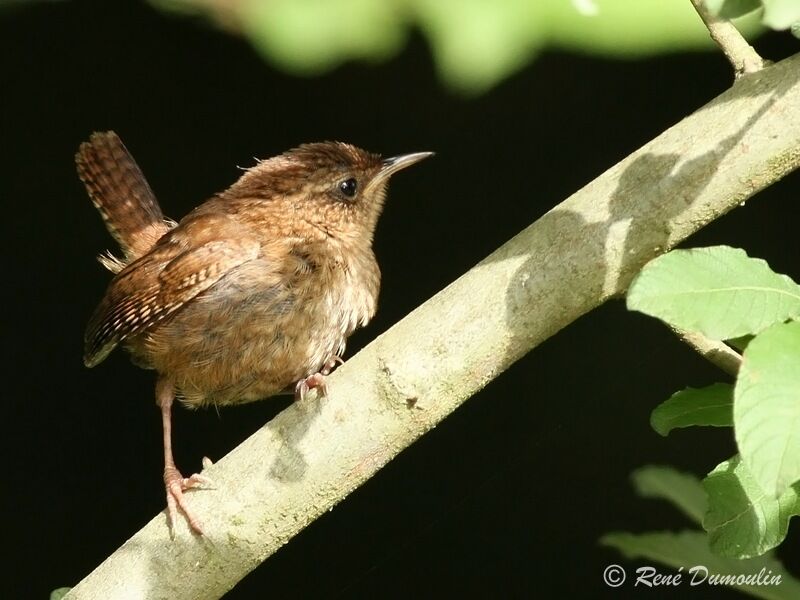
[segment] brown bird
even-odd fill
[[[372,250],[373,234],[384,203],[389,176],[433,154],[426,151],[384,159],[348,144],[332,142],[306,144],[249,168],[230,188],[206,201],[177,223],[166,218],[140,169],[115,132],[94,133],[76,154],[77,168],[91,198],[123,252],[121,257],[104,254],[98,260],[115,275],[86,330],[84,363],[91,368],[99,363],[120,343],[128,349],[137,365],[157,371],[156,400],[162,415],[164,454],[164,478],[170,524],[180,509],[195,532],[202,534],[202,524],[186,504],[183,492],[208,480],[199,474],[184,478],[175,466],[171,448],[171,407],[176,397],[190,407],[238,404],[271,396],[293,387],[298,398],[314,387],[325,393],[324,377],[341,359],[347,338],[357,328],[366,324],[375,313],[381,275]]]

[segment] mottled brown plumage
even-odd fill
[[[89,323],[85,340],[85,363],[91,367],[102,361],[117,345],[124,344],[137,364],[158,372],[157,400],[162,410],[165,451],[165,480],[170,517],[179,506],[195,531],[201,532],[200,522],[187,510],[182,492],[202,481],[200,476],[183,479],[172,461],[170,427],[171,403],[176,396],[189,406],[234,404],[271,396],[295,384],[299,393],[324,384],[323,377],[343,352],[348,335],[373,318],[381,276],[371,248],[374,230],[383,205],[387,181],[393,173],[430,155],[421,153],[386,159],[340,142],[310,143],[255,165],[227,190],[201,205],[176,224],[166,219],[140,170],[115,133],[96,133],[80,147],[76,160],[81,178],[123,253],[123,258],[102,257],[100,261],[116,274]]]

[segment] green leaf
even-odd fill
[[[51,592],[49,596],[49,600],[60,600],[72,589],[68,587],[62,587],[56,589]]]
[[[700,481],[695,475],[681,472],[666,466],[645,466],[634,471],[631,476],[636,491],[641,497],[664,499],[676,506],[697,524],[701,524],[707,508],[706,493]]]
[[[327,71],[348,60],[382,61],[398,52],[412,30],[425,35],[441,78],[454,89],[467,94],[481,93],[527,65],[544,47],[614,57],[636,57],[692,49],[717,50],[700,19],[680,1],[640,0],[460,0],[148,0],[160,9],[187,16],[200,14],[217,23],[225,32],[242,34],[269,61],[287,71],[307,75]],[[759,33],[763,28],[755,14],[736,23],[745,36]],[[23,4],[26,0],[0,0],[0,6]]]
[[[733,387],[728,384],[718,383],[707,387],[698,389],[687,388],[674,394],[667,400],[655,408],[651,414],[650,423],[654,430],[665,437],[672,429],[693,426],[709,426],[724,427],[733,425]]]
[[[325,2],[317,0],[271,0],[267,2],[242,2],[234,5],[242,30],[257,49],[270,59],[287,69],[304,74],[319,73],[351,58],[379,60],[395,54],[402,47],[406,33],[404,23],[399,19],[393,3],[368,0],[340,0]]]
[[[800,317],[800,287],[786,276],[774,273],[765,261],[748,257],[743,250],[722,246],[687,250],[676,250],[656,258],[645,266],[631,284],[627,297],[627,308],[653,316],[681,329],[700,332],[712,339],[723,340],[760,332],[775,323]]]
[[[775,325],[754,338],[745,350],[734,392],[734,416],[736,439],[740,453],[748,468],[765,492],[778,498],[789,486],[800,479],[800,321]]]
[[[541,2],[531,2],[527,0],[506,0],[502,2],[489,2],[482,0],[413,0],[412,4],[419,26],[429,39],[434,58],[441,76],[452,86],[464,92],[472,93],[485,90],[524,66],[540,50],[552,28],[552,23],[548,24],[546,8]]]
[[[537,0],[528,4],[539,6],[544,14],[540,27],[545,38],[545,47],[554,46],[559,49],[617,57],[641,58],[647,55],[683,48],[718,50],[711,41],[707,29],[694,11],[681,0],[594,0],[591,5],[596,7],[596,11],[578,9],[590,3],[576,0]],[[738,21],[736,26],[745,37],[757,34],[762,28],[758,14],[754,13]],[[504,3],[495,1],[494,6]]]
[[[703,482],[708,498],[709,509],[704,520],[704,527],[709,535],[709,542],[713,551],[719,555],[737,558],[746,558],[762,554],[780,544],[785,538],[790,517],[796,514],[799,508],[797,491],[791,487],[778,499],[765,493],[739,457],[735,456],[716,467]]]
[[[800,597],[800,582],[794,578],[772,554],[746,560],[737,560],[718,556],[710,551],[706,534],[696,531],[684,531],[679,533],[659,532],[636,534],[617,532],[607,534],[601,538],[600,543],[618,550],[629,559],[646,559],[665,564],[681,571],[681,582],[678,587],[690,587],[695,576],[695,586],[712,585],[712,576],[761,576],[762,585],[735,585],[735,581],[722,579],[718,584],[723,582],[754,597],[769,600],[795,600]],[[633,585],[638,574],[630,572],[626,585]],[[675,598],[682,595],[676,590]],[[781,582],[774,581],[778,576]]]
[[[761,0],[705,0],[706,6],[713,15],[725,19],[731,19],[739,17],[759,9],[762,5]]]
[[[782,30],[789,28],[800,20],[800,3],[796,0],[762,0],[764,7],[764,13],[762,21],[765,25],[773,29]]]

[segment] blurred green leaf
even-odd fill
[[[242,2],[240,16],[245,33],[266,56],[287,68],[306,73],[317,73],[350,58],[377,60],[384,58],[399,50],[405,38],[405,29],[395,13],[393,2],[377,2],[369,0],[271,0],[267,2],[259,1]]]
[[[574,3],[561,0],[548,0],[542,3],[548,7],[547,16],[550,44],[576,51],[610,56],[637,57],[671,51],[702,48],[711,49],[715,47],[709,36],[708,31],[688,1],[640,0],[606,0],[598,3],[597,15],[576,14]],[[737,22],[737,26],[744,35],[749,36],[761,30],[756,15],[748,16]]]
[[[636,56],[690,48],[713,48],[707,31],[689,3],[657,0],[483,0],[149,0],[162,9],[185,14],[203,14],[226,30],[242,34],[271,62],[293,73],[309,75],[328,70],[348,60],[384,60],[400,50],[411,28],[416,27],[428,37],[435,63],[443,80],[453,88],[465,93],[479,93],[488,89],[524,66],[544,48],[551,47],[615,56]],[[736,24],[747,34],[759,30],[758,20],[748,18]]]
[[[695,475],[678,471],[671,466],[643,466],[633,472],[631,476],[637,494],[646,498],[654,498],[666,500],[684,512],[691,520],[700,525],[707,510],[707,504],[706,493],[700,481]]]
[[[763,582],[772,581],[772,585],[730,585],[734,588],[742,591],[754,597],[769,600],[795,600],[800,597],[800,584],[772,554],[746,560],[739,560],[717,556],[709,548],[706,534],[695,531],[685,531],[677,533],[659,532],[636,534],[619,532],[607,534],[601,538],[600,543],[618,550],[629,559],[646,559],[665,564],[677,569],[683,568],[681,585],[691,586],[693,576],[696,587],[712,575],[753,576],[763,573]],[[680,598],[681,594],[676,590],[675,598]],[[774,577],[780,577],[776,584]]]
[[[771,600],[794,599],[800,597],[800,584],[783,566],[772,552],[743,560],[720,555],[712,551],[709,534],[699,531],[651,532],[639,534],[615,532],[604,535],[599,543],[616,549],[629,559],[646,559],[673,567],[682,575],[678,585],[694,586],[726,584],[756,597]],[[698,520],[705,510],[709,478],[701,484],[693,475],[681,473],[669,467],[648,466],[637,470],[631,475],[637,491],[641,496],[667,499],[694,520]],[[726,497],[723,489],[728,482],[718,479],[711,482],[715,502]],[[726,468],[735,468],[735,459],[717,467],[721,472]],[[730,514],[732,522],[740,517],[736,514]],[[726,526],[721,514],[720,526]],[[748,576],[753,582],[741,581]],[[628,581],[634,580],[629,572]],[[667,576],[677,573],[662,573]]]
[[[788,29],[794,24],[800,21],[800,2],[797,0],[762,0],[764,5],[763,23],[767,26],[774,29],[781,30]]]
[[[731,19],[745,15],[763,7],[762,23],[771,29],[780,30],[791,28],[793,32],[800,27],[800,2],[796,0],[705,0],[705,4],[713,15],[726,19]]]
[[[49,600],[60,600],[72,589],[68,587],[61,587],[63,588],[58,588],[54,590],[50,593]]]
[[[428,35],[440,73],[450,85],[466,91],[478,91],[489,87],[524,65],[546,40],[547,2],[532,2],[525,0],[413,0],[414,11],[421,28]]]
[[[713,15],[725,19],[733,19],[747,14],[761,8],[762,4],[761,0],[705,0],[705,5]]]

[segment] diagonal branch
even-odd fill
[[[735,378],[741,365],[742,357],[739,353],[723,342],[711,339],[698,332],[687,331],[672,327],[670,327],[677,337],[706,359],[729,375]]]
[[[179,520],[175,540],[171,542],[163,513],[154,518],[68,594],[68,599],[123,598],[213,599],[221,595],[322,513],[328,510],[525,353],[596,306],[623,293],[642,265],[797,167],[800,162],[800,54],[737,82],[732,88],[623,160],[538,220],[378,338],[330,377],[330,400],[289,407],[207,471],[217,489],[191,494],[190,503],[204,517],[208,538],[196,539]]]
[[[717,44],[733,66],[736,79],[744,74],[758,71],[765,66],[765,62],[755,50],[745,39],[733,24],[728,20],[713,15],[706,6],[706,0],[691,0],[692,4],[709,31],[712,40]]]

